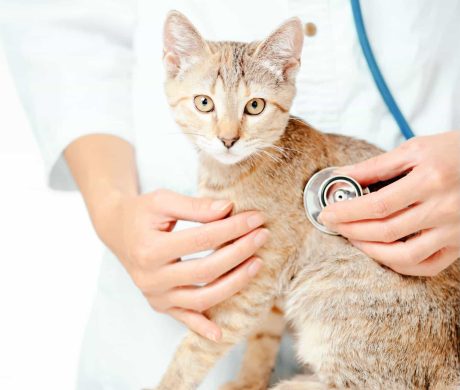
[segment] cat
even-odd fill
[[[197,388],[213,365],[236,343],[247,339],[247,348],[238,379],[221,387],[226,390],[267,389],[286,321],[295,334],[298,361],[312,372],[274,385],[276,389],[332,389],[343,388],[366,389],[454,389],[460,382],[460,260],[436,276],[427,278],[402,276],[378,264],[340,237],[320,233],[307,220],[302,202],[304,185],[314,173],[326,167],[352,164],[383,152],[366,142],[339,135],[323,134],[289,112],[295,93],[295,78],[300,65],[303,36],[301,21],[296,18],[288,20],[263,41],[250,43],[205,41],[188,19],[176,10],[167,15],[164,30],[164,60],[166,71],[165,91],[176,121],[197,148],[200,162],[199,187],[202,195],[218,199],[231,199],[234,203],[233,213],[249,210],[262,210],[267,216],[266,226],[271,232],[270,240],[255,254],[263,260],[263,268],[247,287],[226,301],[208,310],[205,314],[222,327],[223,335],[219,342],[213,342],[191,332],[183,340],[157,390],[188,390]]]

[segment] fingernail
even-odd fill
[[[231,201],[225,200],[216,200],[218,201],[214,201],[211,205],[211,209],[215,211],[222,211],[228,208],[232,203]]]
[[[254,276],[258,273],[262,266],[262,262],[260,259],[256,259],[250,264],[248,268],[248,272],[249,276],[253,277]]]
[[[270,235],[270,231],[267,229],[262,229],[262,230],[258,232],[254,238],[254,243],[255,241],[256,246],[260,247],[261,246],[265,243]]]
[[[215,342],[216,342],[220,339],[220,335],[216,332],[210,331],[212,332],[208,332],[206,335],[207,338]]]
[[[252,215],[247,219],[247,223],[250,228],[255,228],[261,225],[265,222],[265,218],[262,213],[257,213]]]
[[[361,245],[360,241],[357,241],[349,239],[349,242],[354,246],[359,249],[360,249]]]

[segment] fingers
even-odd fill
[[[390,179],[395,177],[405,172],[414,166],[414,158],[417,157],[417,146],[418,140],[414,139],[405,143],[392,151],[379,155],[359,163],[352,165],[339,168],[337,171],[341,173],[352,177],[364,186],[373,183]]]
[[[170,233],[163,233],[159,239],[158,244],[152,248],[155,257],[160,261],[166,261],[186,255],[216,248],[223,244],[233,240],[261,226],[265,221],[265,217],[259,212],[250,211],[237,214],[233,216],[217,221],[211,222],[201,226]]]
[[[437,228],[424,231],[421,234],[411,238],[404,242],[399,241],[392,243],[368,242],[364,241],[350,240],[352,244],[372,258],[381,263],[393,269],[396,266],[415,266],[431,256],[442,248],[449,244],[452,235],[441,228]]]
[[[331,224],[335,224],[359,220],[384,218],[417,202],[420,196],[422,183],[420,183],[420,177],[415,173],[411,173],[391,184],[377,191],[366,195],[342,202],[337,202],[330,205],[325,208],[320,215],[320,221],[326,225]],[[419,189],[414,192],[414,188]]]
[[[391,267],[394,271],[404,275],[423,276],[435,276],[452,264],[459,256],[458,248],[446,247],[438,251],[420,263],[415,265],[407,265],[397,266]]]
[[[162,290],[168,289],[179,286],[194,285],[205,283],[210,283],[217,279],[253,255],[267,240],[270,232],[266,229],[257,229],[240,238],[232,243],[216,251],[210,255],[200,259],[184,261],[179,261],[173,264],[164,265],[157,273],[152,287]]]
[[[203,314],[192,311],[179,308],[172,308],[166,312],[177,320],[183,323],[191,330],[206,338],[207,338],[213,341],[218,341],[222,337],[222,333],[219,327],[214,323],[204,316]]]
[[[232,207],[232,202],[227,200],[215,200],[208,198],[199,198],[182,195],[172,191],[161,189],[148,194],[149,199],[153,212],[166,217],[178,220],[194,221],[203,223],[213,221],[220,219],[229,213]]]
[[[163,304],[175,307],[179,307],[200,312],[202,312],[232,296],[246,286],[249,282],[259,271],[262,265],[262,261],[257,258],[251,258],[229,273],[212,283],[204,287],[184,287],[175,289],[170,291],[165,298]]]
[[[343,236],[352,240],[367,241],[390,243],[401,239],[422,230],[434,227],[437,221],[438,217],[433,211],[429,204],[420,204],[399,211],[384,219],[365,220],[353,222],[334,224],[328,224],[327,227]]]

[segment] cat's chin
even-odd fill
[[[230,153],[220,153],[218,154],[214,154],[210,155],[213,159],[220,163],[224,165],[232,165],[236,164],[245,160],[248,156],[244,155],[238,155]]]

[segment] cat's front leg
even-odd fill
[[[264,267],[256,278],[243,290],[226,301],[209,310],[208,316],[222,328],[222,339],[217,343],[204,338],[192,332],[188,334],[180,345],[165,375],[156,390],[192,390],[198,387],[214,364],[234,345],[249,335],[264,318],[272,306],[275,293],[274,285],[276,273],[268,267]]]
[[[276,358],[285,326],[284,313],[278,306],[274,305],[261,323],[250,335],[247,341],[247,346],[239,374],[238,378],[234,381],[228,383],[221,387],[220,390],[266,390],[268,386],[276,361]]]

